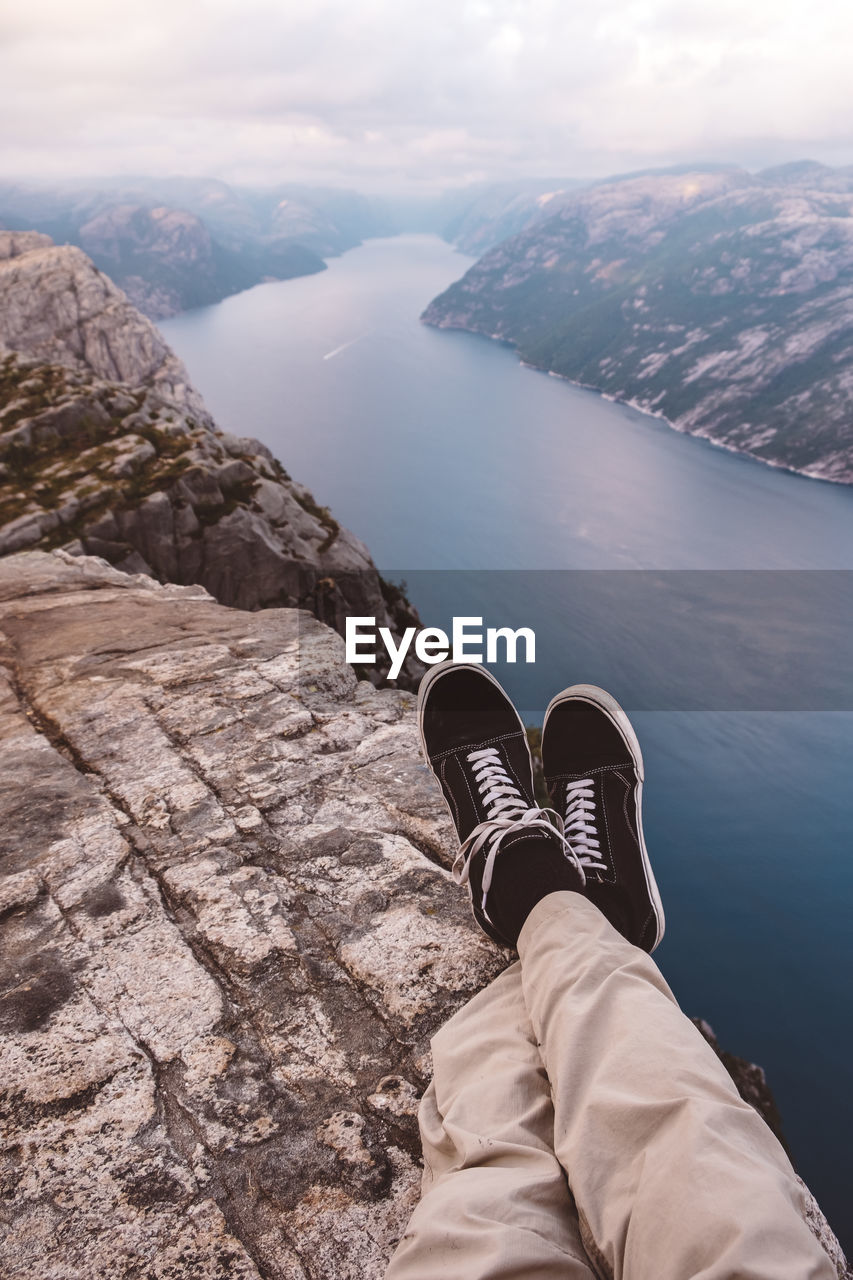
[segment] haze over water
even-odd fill
[[[366,542],[382,571],[406,577],[424,620],[441,624],[447,611],[487,613],[490,625],[523,624],[500,614],[503,599],[488,601],[489,583],[519,582],[516,601],[552,591],[556,574],[485,575],[478,570],[607,569],[853,569],[853,489],[795,477],[674,432],[661,422],[520,365],[513,351],[475,335],[430,329],[417,321],[425,305],[471,263],[435,236],[409,236],[371,241],[333,261],[322,275],[263,286],[160,325],[222,428],[262,439],[292,474]],[[853,1042],[849,993],[853,959],[853,788],[853,713],[743,711],[708,687],[699,703],[727,710],[644,711],[633,714],[646,759],[646,836],[667,912],[667,935],[656,957],[686,1012],[709,1020],[724,1047],[763,1065],[777,1098],[795,1163],[816,1194],[848,1251],[853,1247],[847,1220],[853,1189],[847,1150],[853,1112],[848,1081]],[[638,673],[653,679],[680,658],[675,650],[638,648],[620,618],[610,632],[606,615],[560,659],[563,622],[536,640],[553,656],[548,669],[501,671],[519,706],[541,716],[547,691],[584,679],[607,683],[622,698]],[[595,644],[610,655],[603,674],[595,665]]]

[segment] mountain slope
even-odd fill
[[[555,212],[575,189],[585,184],[569,179],[546,181],[520,181],[489,185],[470,194],[456,193],[454,197],[458,206],[442,226],[442,236],[464,252],[473,255],[481,255],[495,245]]]
[[[741,170],[648,175],[603,183],[563,200],[559,212],[499,244],[425,310],[424,322],[483,333],[515,343],[523,360],[663,416],[675,426],[778,465],[836,481],[853,482],[853,198],[845,172],[813,189],[813,171],[753,176]]]
[[[150,208],[124,203],[104,207],[77,227],[73,237],[98,267],[106,272],[127,293],[132,302],[152,318],[163,318],[194,307],[208,305],[270,278],[283,279],[322,271],[326,267],[319,255],[302,245],[286,242],[274,247],[227,247],[215,240],[199,216],[161,204]]]

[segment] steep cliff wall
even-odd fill
[[[54,246],[49,237],[33,232],[0,232],[0,292],[4,301],[0,314],[0,347],[38,363],[58,364],[84,371],[98,378],[134,386],[145,385],[193,411],[203,412],[202,400],[191,386],[183,364],[174,355],[152,323],[134,308],[122,291],[107,276],[97,270],[82,250],[72,246]]]
[[[4,301],[0,319],[0,555],[37,546],[95,554],[128,571],[149,573],[161,581],[202,584],[223,604],[250,609],[279,605],[303,605],[340,629],[346,612],[374,616],[395,630],[412,616],[405,601],[382,581],[365,546],[293,479],[258,440],[219,432],[181,364],[153,325],[76,247],[57,247],[36,233],[0,233],[0,287]],[[410,684],[419,673],[410,659],[404,677]]]

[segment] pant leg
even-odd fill
[[[594,1275],[580,1240],[580,1230],[565,1175],[553,1151],[553,1114],[550,1089],[533,1037],[522,994],[520,966],[515,963],[456,1014],[433,1039],[434,1078],[422,1102],[419,1117],[425,1164],[422,1197],[386,1273],[386,1280],[559,1280],[592,1280]]]
[[[836,1280],[835,1269],[802,1218],[802,1195],[783,1149],[759,1115],[741,1099],[722,1064],[679,1007],[651,957],[625,941],[593,905],[579,894],[560,892],[543,899],[529,915],[519,940],[524,998],[554,1093],[555,1147],[574,1194],[586,1250],[603,1276],[639,1280]]]

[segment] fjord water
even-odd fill
[[[853,489],[792,476],[677,433],[653,418],[522,366],[508,347],[470,334],[426,328],[418,314],[471,263],[434,236],[411,236],[369,242],[333,261],[323,274],[259,287],[161,325],[222,428],[262,439],[295,477],[367,543],[377,564],[392,577],[404,576],[425,621],[442,626],[459,606],[495,625],[522,626],[533,595],[553,592],[559,573],[483,574],[483,570],[824,570],[853,568]],[[726,1048],[763,1065],[776,1095],[794,1160],[850,1251],[853,1182],[847,1150],[853,1125],[851,987],[853,968],[853,713],[822,710],[743,710],[734,691],[715,700],[711,674],[726,667],[709,658],[707,683],[692,709],[644,710],[633,714],[646,759],[645,828],[667,914],[667,935],[656,957],[686,1012],[708,1019]],[[660,626],[655,644],[640,644],[627,620],[599,613],[585,644],[545,606],[552,633],[536,638],[552,657],[550,669],[503,668],[500,675],[531,721],[544,711],[543,690],[582,680],[607,681],[628,706],[639,679],[661,680],[681,656]],[[597,666],[596,647],[611,657]]]

